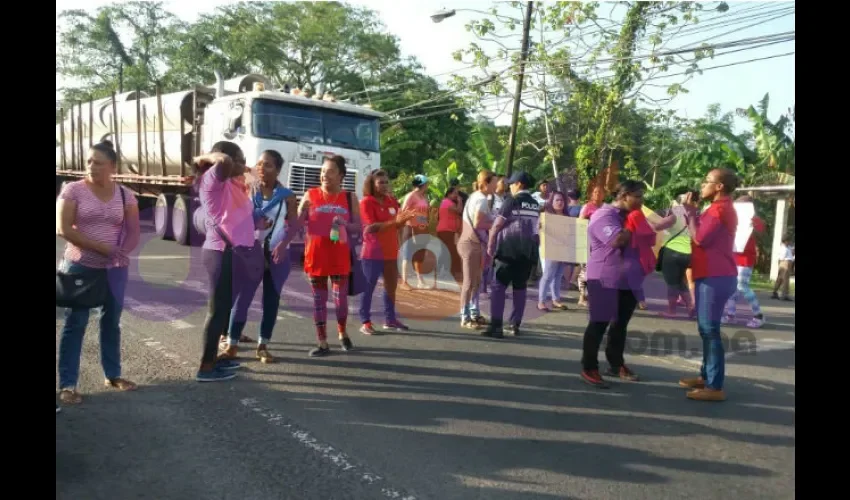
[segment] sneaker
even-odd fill
[[[353,349],[353,344],[349,337],[347,336],[346,336],[339,339],[342,347],[344,351],[349,351]]]
[[[230,380],[236,377],[236,374],[232,371],[225,371],[217,368],[210,371],[203,372],[199,371],[196,376],[196,381],[201,382],[214,382]]]
[[[630,381],[638,381],[639,377],[625,365],[623,365],[617,370],[609,368],[606,374],[610,376],[618,377],[623,380]]]
[[[238,347],[234,345],[235,346],[230,346],[223,350],[218,356],[217,360],[234,360],[238,358]]]
[[[373,335],[377,332],[374,329],[373,325],[371,321],[363,324],[359,330],[362,334],[367,335]]]
[[[409,330],[409,327],[405,325],[401,322],[397,320],[387,321],[383,326],[384,330],[407,331]]]
[[[215,369],[223,371],[231,371],[239,369],[242,365],[238,362],[233,360],[227,359],[221,359],[216,362]]]
[[[57,403],[56,406],[56,412],[57,414],[61,412],[61,408],[60,408]]]
[[[489,322],[484,316],[480,315],[476,315],[472,317],[472,321],[478,325],[482,326],[486,326],[490,323]]]
[[[468,318],[464,318],[461,322],[461,328],[477,330],[482,328],[482,325],[479,324]]]
[[[754,317],[745,325],[749,328],[761,328],[765,323],[764,317],[762,316],[761,318],[757,317]]]
[[[330,354],[330,350],[329,347],[317,347],[309,351],[309,356],[312,357],[321,357],[326,356]]]
[[[608,388],[609,386],[601,376],[598,370],[584,370],[581,372],[581,376],[584,381],[590,385],[601,388]]]
[[[262,363],[267,364],[273,363],[274,359],[268,350],[267,346],[264,344],[260,344],[257,349],[256,354],[257,359]]]
[[[520,336],[521,334],[519,325],[510,325],[505,328],[505,333],[507,333],[514,336]]]

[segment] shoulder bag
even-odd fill
[[[348,243],[350,251],[350,270],[348,284],[348,296],[356,296],[363,292],[365,285],[365,276],[359,259],[357,255],[356,247],[357,235],[348,234]],[[346,197],[348,205],[350,220],[353,220],[352,199],[352,195],[350,191],[346,191]]]
[[[665,251],[667,248],[667,244],[674,239],[684,232],[688,227],[687,222],[684,227],[674,235],[665,242],[659,250],[656,262],[655,269],[658,273],[662,271],[662,264]]]
[[[106,303],[110,293],[107,272],[106,268],[99,269],[89,268],[84,271],[66,272],[60,269],[56,271],[56,307],[76,309],[89,309],[101,307]],[[120,245],[125,226],[124,210],[126,203],[124,189],[118,185],[122,201],[122,225],[116,245]]]

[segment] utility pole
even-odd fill
[[[524,18],[523,30],[519,71],[515,93],[509,144],[508,156],[506,164],[506,176],[510,177],[516,148],[516,140],[519,110],[520,106],[523,87],[525,65],[528,53],[529,37],[530,26],[533,9],[533,1],[528,1],[526,7],[526,12]]]

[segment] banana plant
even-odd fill
[[[428,192],[431,202],[431,206],[438,206],[448,189],[451,179],[457,179],[462,182],[463,174],[459,172],[458,166],[455,160],[456,152],[454,149],[449,149],[436,159],[430,159],[425,161],[423,166],[425,175],[429,178],[429,185]]]

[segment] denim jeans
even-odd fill
[[[262,300],[262,318],[260,323],[259,336],[259,344],[268,344],[271,339],[274,327],[276,323],[282,290],[289,276],[291,269],[291,263],[288,248],[284,259],[279,263],[274,263],[270,256],[265,257],[269,259],[268,268],[264,270],[262,285],[263,289]]]
[[[561,291],[563,278],[568,268],[572,274],[573,265],[564,262],[554,261],[546,259],[543,265],[543,275],[540,281],[538,291],[538,302],[543,303],[550,298],[554,301],[560,301],[561,297]]]
[[[107,274],[110,293],[104,306],[100,308],[99,324],[100,330],[101,363],[107,380],[121,377],[120,319],[123,310],[124,298],[129,273],[127,267],[109,268]],[[73,389],[77,386],[84,336],[90,315],[90,309],[65,309],[65,320],[60,339],[58,368],[60,389]],[[80,264],[64,261],[62,267],[65,272],[81,272],[90,269]]]
[[[725,354],[720,330],[722,317],[725,304],[735,292],[737,285],[737,276],[732,276],[702,278],[696,280],[695,296],[698,328],[703,344],[703,360],[700,372],[707,388],[719,390],[723,388],[725,373]]]

